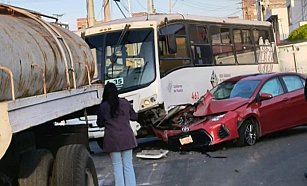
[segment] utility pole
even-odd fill
[[[148,12],[148,14],[151,14],[152,12],[151,8],[152,6],[152,0],[147,0]]]
[[[87,17],[88,27],[90,27],[94,25],[95,25],[95,17],[94,8],[94,4],[93,0],[87,0]]]
[[[111,20],[110,7],[110,1],[112,0],[103,0],[104,12],[103,10],[104,14],[104,22],[110,21]]]
[[[154,10],[154,7],[153,0],[148,0],[148,14],[153,14]]]
[[[264,5],[264,1],[262,0],[258,0],[256,1],[258,5],[258,14],[260,14],[259,17],[260,17],[260,21],[264,21],[265,20],[264,15],[265,15],[264,12],[265,10]]]
[[[171,13],[171,0],[169,0],[169,13]]]
[[[131,5],[130,0],[128,0],[128,7],[129,13],[129,17],[132,17]]]

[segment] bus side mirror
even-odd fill
[[[170,54],[174,54],[177,53],[177,48],[175,34],[171,34],[167,36],[168,38],[168,50]]]

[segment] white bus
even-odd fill
[[[176,14],[157,14],[121,19],[108,22],[86,29],[83,35],[91,48],[97,63],[98,78],[105,83],[110,81],[116,84],[120,92],[120,96],[128,99],[139,114],[139,123],[144,129],[157,123],[177,106],[184,104],[193,103],[199,99],[206,91],[225,79],[237,75],[249,73],[280,71],[275,50],[275,44],[272,25],[267,22],[248,21],[237,19],[227,19]]]

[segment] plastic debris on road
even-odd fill
[[[135,157],[146,159],[159,159],[165,157],[166,157],[166,156],[169,151],[167,150],[159,149],[161,150],[143,150],[135,155],[137,156]]]

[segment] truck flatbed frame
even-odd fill
[[[3,156],[10,143],[13,134],[19,132],[28,128],[36,126],[46,122],[51,121],[66,115],[80,110],[80,108],[85,108],[97,105],[101,102],[101,98],[103,89],[102,85],[98,84],[96,85],[92,85],[84,86],[76,89],[66,90],[48,93],[45,95],[40,95],[18,99],[11,101],[0,102],[0,158]]]

